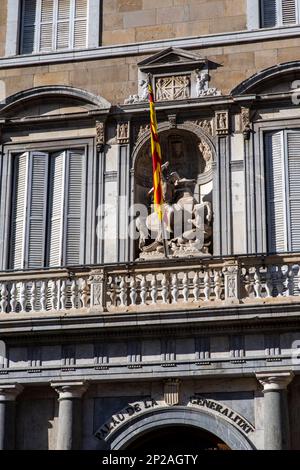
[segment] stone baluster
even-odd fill
[[[11,287],[10,296],[10,308],[12,313],[16,313],[17,307],[17,287],[15,282],[13,282]]]
[[[222,289],[221,282],[221,278],[219,270],[215,270],[214,279],[214,286],[215,300],[220,300],[221,298]]]
[[[287,401],[287,387],[292,380],[294,376],[293,372],[288,371],[276,372],[262,372],[255,375],[263,387],[264,399],[264,450],[288,450],[290,446],[289,431],[289,417]]]
[[[167,304],[168,303],[169,291],[168,286],[168,282],[167,275],[165,274],[163,274],[163,276],[161,284],[162,288],[161,292],[162,296],[162,302],[163,304]]]
[[[85,381],[65,381],[63,382],[57,382],[51,384],[58,394],[59,407],[57,443],[56,448],[58,450],[80,450],[81,448],[82,411],[82,404],[81,400],[83,395],[86,391],[88,386]]]
[[[89,288],[88,283],[86,278],[84,278],[82,279],[81,290],[81,303],[83,308],[86,309],[88,308]]]
[[[120,300],[120,304],[122,307],[126,306],[126,285],[125,276],[123,276],[121,277],[120,288],[120,292],[119,296]]]
[[[197,302],[199,301],[200,297],[200,292],[199,275],[197,271],[196,271],[194,276],[193,279],[193,291],[194,301]]]
[[[26,284],[25,282],[21,282],[20,285],[20,299],[19,299],[21,307],[21,313],[25,313],[26,312],[27,294]]]
[[[140,287],[141,287],[140,292],[141,301],[141,305],[145,305],[146,304],[147,292],[147,284],[145,276],[142,276]]]
[[[67,297],[66,288],[66,281],[64,280],[61,281],[60,294],[60,306],[62,310],[65,310],[66,308]]]
[[[6,283],[3,283],[1,289],[1,302],[0,304],[1,308],[1,312],[4,313],[5,313],[8,305],[8,292],[7,288]]]
[[[54,310],[58,309],[57,300],[57,282],[56,280],[52,280],[51,283],[51,309]]]
[[[15,450],[15,423],[16,399],[18,395],[22,392],[23,388],[20,384],[0,384],[0,450]]]
[[[172,303],[176,304],[178,301],[178,292],[179,294],[178,287],[178,281],[177,276],[178,275],[174,274],[172,276],[172,286],[171,291],[172,299]]]
[[[156,275],[154,274],[151,281],[151,293],[152,305],[156,305],[157,303],[158,292],[157,289],[157,284]]]
[[[36,311],[36,299],[37,301],[36,293],[37,291],[36,286],[36,282],[34,281],[32,281],[32,284],[30,292],[30,299],[31,311],[34,312]]]
[[[114,275],[112,278],[110,290],[110,295],[111,305],[114,307],[118,306],[117,305],[117,297],[118,299],[117,291],[117,287]]]
[[[130,293],[131,305],[134,306],[136,305],[137,293],[136,284],[136,280],[134,275],[133,275],[130,282]]]
[[[42,311],[46,311],[47,309],[47,288],[48,286],[47,281],[41,281],[41,292],[40,290],[41,296],[41,309]]]
[[[255,269],[254,278],[254,289],[256,296],[256,298],[262,298],[262,289],[261,276],[258,268]]]
[[[209,301],[210,300],[211,286],[211,282],[209,270],[207,270],[205,271],[204,280],[204,297],[205,301]]]
[[[185,271],[183,278],[183,298],[185,303],[187,303],[189,299],[189,282],[188,275]]]
[[[273,295],[273,289],[272,276],[271,272],[272,270],[272,266],[268,266],[267,268],[266,275],[266,280],[265,284],[266,294],[267,298],[271,298]]]
[[[77,280],[75,278],[72,280],[71,287],[71,301],[72,309],[76,309],[77,307],[78,288],[77,284]]]
[[[282,297],[283,295],[284,284],[284,280],[281,266],[277,266],[277,273],[276,288],[277,286],[278,297]]]

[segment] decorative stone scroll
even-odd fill
[[[245,107],[242,107],[241,110],[241,130],[243,134],[245,140],[249,140],[251,132],[250,112],[250,109]]]
[[[98,121],[96,121],[96,147],[98,152],[102,152],[104,148],[105,142],[105,126],[104,122]]]

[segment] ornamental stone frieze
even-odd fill
[[[105,144],[105,123],[101,121],[96,121],[96,147],[98,151],[98,152],[102,152],[104,148]]]
[[[216,134],[219,136],[228,135],[229,133],[229,115],[228,111],[224,111],[217,111],[216,114]]]
[[[128,122],[122,122],[117,124],[117,143],[120,144],[128,144],[130,140],[130,123]]]

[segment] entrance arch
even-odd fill
[[[158,433],[162,430],[166,435],[166,429],[183,429],[183,427],[196,431],[194,436],[202,434],[203,438],[213,443],[220,442],[230,449],[235,450],[253,450],[254,446],[247,437],[228,421],[220,417],[205,411],[191,408],[180,407],[172,408],[168,407],[144,413],[135,418],[130,420],[111,434],[107,442],[112,450],[122,450],[134,448],[134,443],[138,444],[138,441],[154,432]]]

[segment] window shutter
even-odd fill
[[[278,133],[267,134],[265,142],[266,143],[267,169],[267,191],[268,213],[269,250],[271,252],[279,252],[286,251],[287,247],[286,227],[287,225],[286,217],[285,194],[286,194],[284,168],[284,157],[283,136],[283,132],[276,132]]]
[[[277,0],[262,0],[261,5],[261,7],[262,27],[269,28],[267,27],[272,27],[276,26],[278,18],[277,4]]]
[[[70,16],[71,0],[58,0],[57,34],[57,38],[56,49],[67,49],[71,47],[70,42]]]
[[[29,54],[34,53],[36,49],[35,45],[36,41],[36,28],[37,4],[37,0],[23,0],[23,5],[22,14],[23,18],[22,22],[21,45],[21,50],[22,54]]]
[[[74,47],[77,48],[86,47],[87,39],[87,0],[75,0],[75,8],[74,31]]]
[[[282,12],[282,23],[283,25],[296,24],[297,20],[297,8],[296,1],[298,0],[281,0]]]
[[[65,265],[76,265],[80,264],[81,240],[82,222],[82,215],[83,175],[83,153],[73,151],[69,151],[67,154],[67,171],[66,192],[65,223]]]
[[[288,165],[289,197],[290,237],[290,251],[300,251],[300,180],[300,132],[287,132]]]
[[[56,267],[62,265],[62,232],[63,210],[64,184],[64,174],[65,152],[52,156],[50,167],[50,178],[49,217],[50,221],[49,232],[49,244],[48,263],[50,267]]]
[[[14,181],[14,186],[12,206],[12,222],[10,267],[15,270],[24,268],[25,258],[25,230],[26,210],[27,200],[26,196],[27,188],[27,172],[28,154],[24,152],[24,154],[17,156],[14,161],[15,174]]]
[[[41,13],[40,36],[40,41],[39,48],[41,52],[50,51],[53,49],[53,28],[54,8],[54,4],[53,0],[41,0]]]
[[[48,154],[37,152],[30,153],[28,194],[28,207],[27,248],[27,260],[26,267],[31,268],[42,268],[45,264],[45,253],[46,221],[48,174]]]

